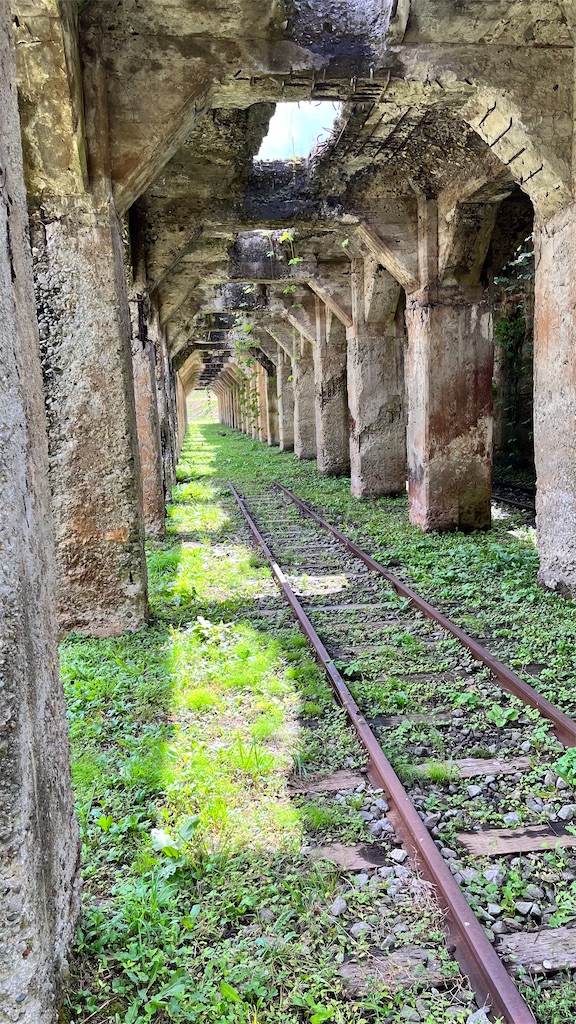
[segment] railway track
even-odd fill
[[[527,489],[496,478],[493,482],[493,489],[492,498],[496,501],[510,506],[526,513],[530,516],[535,517],[536,510],[535,503],[535,493]]]
[[[568,823],[576,816],[576,798],[553,768],[564,748],[576,746],[576,723],[547,700],[285,487],[276,484],[273,492],[240,495],[231,484],[231,490],[274,575],[367,752],[372,783],[383,789],[389,805],[388,818],[414,864],[432,884],[445,914],[451,949],[480,1000],[488,1004],[494,1017],[513,1024],[533,1024],[537,1020],[518,988],[540,977],[548,986],[576,965],[576,930],[568,927],[571,917],[561,893],[576,879],[576,861],[571,852],[576,844]]]

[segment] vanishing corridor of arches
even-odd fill
[[[315,463],[321,475],[350,477],[352,494],[360,500],[408,492],[410,521],[426,532],[490,529],[495,385],[515,393],[515,421],[496,418],[497,447],[512,429],[522,434],[525,455],[533,439],[540,585],[569,599],[576,596],[576,373],[576,209],[574,191],[574,41],[576,6],[568,0],[183,0],[0,0],[0,460],[2,479],[0,553],[0,1018],[30,1024],[53,1024],[79,905],[78,829],[73,815],[65,708],[58,672],[58,635],[114,637],[143,628],[149,619],[145,538],[160,538],[186,428],[186,403],[196,389],[214,394],[222,423]],[[534,321],[534,373],[521,369],[505,386],[501,351],[494,372],[494,311],[504,269],[533,252],[534,277],[527,294]]]

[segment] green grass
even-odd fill
[[[166,542],[147,545],[152,616],[150,627],[112,640],[71,637],[62,644],[61,657],[73,752],[73,774],[83,846],[83,910],[70,983],[61,1014],[62,1022],[105,1024],[192,1022],[199,1024],[315,1024],[327,1020],[342,1024],[396,1022],[405,999],[376,991],[360,1009],[345,997],[337,970],[352,941],[341,926],[327,921],[327,909],[333,901],[340,873],[326,861],[315,865],[299,851],[302,844],[327,840],[352,841],[366,837],[358,806],[291,798],[285,783],[290,775],[362,765],[365,757],[299,632],[281,616],[272,622],[258,615],[259,605],[285,612],[267,571],[255,556],[214,462],[215,448],[203,435],[221,438],[213,426],[192,427],[179,469]],[[439,996],[430,1021],[439,1021],[447,1000]],[[431,915],[429,933],[442,943],[438,922]],[[455,974],[454,962],[446,957],[447,978]],[[235,467],[220,453],[226,474]],[[415,912],[414,928],[421,927],[421,916]],[[354,895],[360,911],[365,896]]]
[[[197,423],[190,428],[178,470],[166,541],[147,544],[152,616],[150,627],[112,641],[70,637],[61,647],[73,749],[73,771],[82,833],[85,888],[83,917],[63,1020],[95,1024],[181,1024],[302,1024],[331,1020],[339,1024],[400,1024],[402,1006],[414,1003],[377,992],[359,1006],[345,999],[337,972],[337,955],[354,952],[342,928],[327,922],[326,913],[337,886],[338,872],[325,863],[314,865],[299,852],[302,845],[326,840],[354,841],[363,834],[357,807],[289,797],[286,782],[290,774],[361,765],[364,756],[302,639],[289,618],[237,512],[226,481],[252,493],[267,492],[278,477],[450,614],[523,672],[530,663],[546,664],[538,686],[569,709],[574,703],[576,625],[573,604],[536,586],[537,559],[532,536],[517,515],[496,521],[492,534],[426,536],[408,523],[406,498],[357,501],[350,496],[347,479],[319,478],[314,466],[211,423]],[[469,682],[432,683],[426,671],[450,670],[457,655],[453,640],[442,640],[430,654],[429,627],[407,613],[405,604],[390,594],[389,611],[402,617],[402,624],[382,631],[383,653],[342,665],[366,714],[391,713],[454,699],[481,716]],[[451,780],[439,732],[426,737],[438,755],[426,777],[441,785]],[[423,992],[428,1024],[444,1022],[446,1002]],[[400,736],[390,753],[401,756]],[[278,617],[263,617],[262,610],[277,610]]]

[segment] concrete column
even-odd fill
[[[535,230],[536,275],[535,287],[534,374],[534,434],[537,481],[537,534],[540,559],[539,583],[568,597],[576,597],[576,382],[574,370],[574,340],[576,336],[576,204],[557,213],[545,223],[537,219]]]
[[[252,371],[249,386],[250,404],[249,415],[251,436],[253,440],[260,439],[259,404],[258,373],[257,369]]]
[[[64,699],[58,672],[54,537],[50,503],[46,425],[23,172],[10,8],[6,0],[0,0],[0,337],[0,475],[2,482],[0,519],[0,1018],[20,1024],[52,1024],[56,1019],[62,983],[79,907],[79,842],[70,779],[70,756]]]
[[[294,447],[294,397],[292,373],[292,363],[282,347],[278,344],[277,385],[279,425],[279,445],[281,451],[293,451]]]
[[[493,355],[491,310],[484,301],[473,301],[456,288],[441,287],[432,294],[429,288],[408,297],[406,315],[408,334],[407,386],[409,403],[408,444],[410,519],[425,530],[480,529],[489,527],[491,522],[490,504],[492,457],[492,383]]]
[[[251,400],[251,390],[249,378],[245,377],[242,387],[243,419],[243,432],[247,435],[251,434],[251,420],[250,416]]]
[[[141,474],[142,498],[145,529],[150,536],[160,537],[165,535],[165,506],[164,473],[162,462],[162,445],[158,412],[157,378],[156,371],[156,354],[153,341],[148,337],[144,295],[135,295],[131,298],[130,307],[132,326],[132,355],[137,433]]]
[[[178,458],[182,449],[188,425],[187,404],[187,396],[180,376],[177,372],[175,381],[176,387],[176,404],[178,431]]]
[[[294,342],[294,355],[292,361],[292,368],[294,399],[294,451],[299,459],[315,459],[317,454],[316,443],[315,409],[314,394],[314,367],[311,346],[301,334]]]
[[[353,259],[351,277],[353,326],[347,330],[348,350],[348,398],[350,418],[350,465],[352,494],[358,497],[371,497],[404,492],[406,483],[406,436],[404,402],[403,343],[395,324],[395,315],[401,287],[386,271],[373,265],[374,260]],[[373,301],[377,290],[379,301]]]
[[[279,446],[279,418],[277,388],[277,376],[270,373],[266,373],[266,411],[268,442],[270,446]]]
[[[58,606],[61,628],[96,635],[114,635],[140,626],[147,618],[147,590],[139,456],[137,446],[129,315],[120,227],[112,207],[87,195],[51,201],[33,219],[36,289],[41,329],[40,336],[48,418],[50,474],[58,554]]]
[[[262,365],[258,362],[258,376],[257,380],[258,392],[258,410],[259,430],[258,432],[260,441],[269,444],[267,405],[266,371]]]
[[[346,329],[320,298],[316,297],[316,332],[313,354],[315,392],[315,418],[317,445],[317,468],[321,474],[334,476],[346,474],[350,467],[349,421],[346,372],[347,356]]]
[[[172,392],[171,379],[173,375],[164,331],[160,328],[158,314],[154,309],[151,314],[147,327],[148,336],[154,347],[156,376],[156,394],[158,405],[158,417],[162,458],[163,482],[165,501],[171,498],[171,489],[176,480],[176,440],[173,428]]]
[[[235,419],[236,415],[235,410],[235,394],[236,390],[234,382],[231,382],[229,391],[230,401],[230,425],[231,429],[235,429]]]

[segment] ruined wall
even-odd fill
[[[0,1018],[21,1024],[54,1024],[61,979],[78,908],[79,846],[71,793],[68,744],[64,704],[58,673],[54,587],[54,553],[47,474],[47,445],[22,165],[13,55],[10,39],[10,12],[7,0],[0,0],[0,367],[0,472],[2,480],[0,511],[0,835]]]

